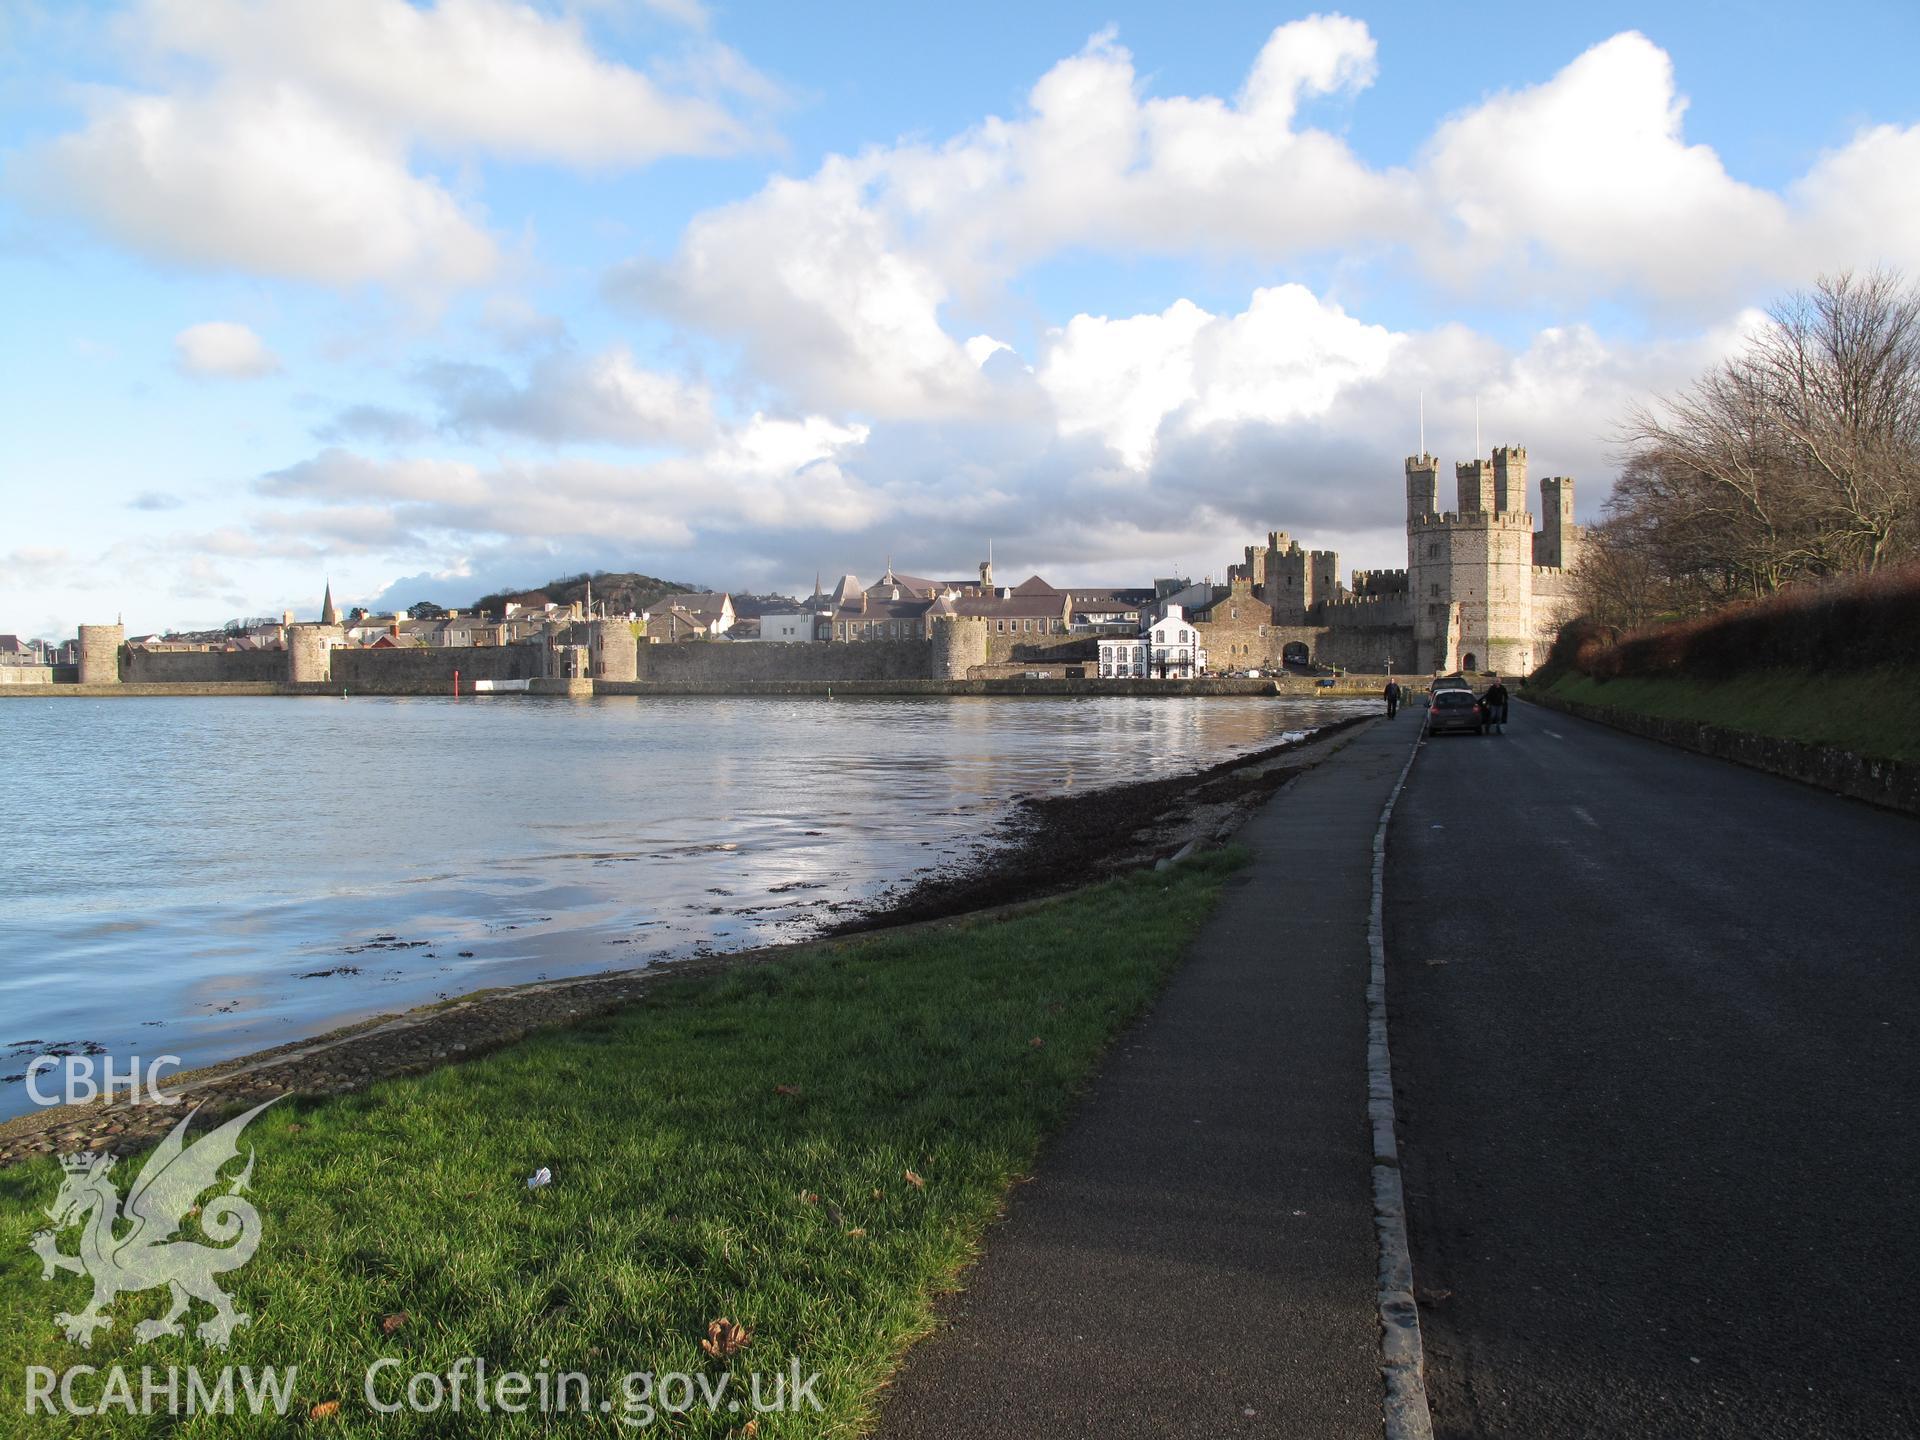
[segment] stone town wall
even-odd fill
[[[830,643],[786,642],[693,642],[671,645],[643,645],[638,649],[637,680],[667,684],[722,685],[744,682],[802,680],[834,681],[923,679],[931,676],[933,642],[923,639]]]
[[[0,665],[0,685],[17,684],[51,684],[54,680],[54,667],[8,664]]]
[[[1099,661],[1097,638],[1084,635],[1062,634],[1000,634],[988,632],[986,636],[986,654],[983,663],[999,665],[1026,662],[1057,664]]]
[[[735,682],[594,682],[595,695],[704,695],[825,696],[830,684],[835,695],[938,696],[1131,696],[1135,697],[1270,696],[1280,693],[1303,693],[1318,698],[1342,698],[1360,691],[1284,691],[1275,681],[1206,677],[1184,680],[1073,679],[976,677],[960,680],[918,679],[825,681],[818,678]],[[1370,696],[1377,686],[1363,692]]]
[[[234,651],[171,651],[130,648],[123,652],[121,667],[122,678],[129,683],[185,684],[225,682],[259,682],[282,681],[288,679],[288,655],[280,650]]]
[[[1318,663],[1366,673],[1384,672],[1390,663],[1393,673],[1404,675],[1416,672],[1416,655],[1412,629],[1406,626],[1347,626],[1326,628],[1312,656]]]
[[[537,679],[541,674],[543,645],[516,644],[507,646],[380,649],[335,649],[331,651],[330,685],[335,689],[345,689],[351,694],[452,694],[454,672],[459,671],[461,693],[470,693],[473,680]]]

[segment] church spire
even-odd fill
[[[320,619],[320,624],[330,626],[339,624],[339,617],[331,595],[330,578],[327,582]]]

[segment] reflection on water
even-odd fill
[[[92,1041],[117,1055],[174,1053],[196,1064],[314,1033],[346,1020],[488,985],[591,972],[800,936],[911,873],[979,847],[1015,797],[1197,768],[1350,712],[1354,703],[1271,700],[664,698],[544,702],[521,699],[8,699],[0,710],[15,829],[0,934],[0,1073],[14,1073],[5,1055]],[[26,1108],[17,1080],[0,1091],[0,1114]]]

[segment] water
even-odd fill
[[[516,698],[296,699],[234,698],[0,701],[0,750],[9,760],[7,878],[0,941],[0,1115],[29,1108],[17,1070],[49,1049],[97,1047],[117,1057],[176,1054],[190,1067],[318,1033],[349,1020],[497,984],[590,973],[806,936],[910,875],[980,848],[1017,796],[1181,772],[1258,748],[1352,712],[1355,702],[1255,699],[907,699],[625,698],[546,702]]]

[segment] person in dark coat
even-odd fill
[[[1493,683],[1482,696],[1488,725],[1503,733],[1508,711],[1509,692],[1496,676]]]
[[[1396,681],[1389,679],[1384,689],[1383,694],[1386,704],[1386,712],[1389,719],[1395,717],[1401,701],[1402,692],[1400,687]]]

